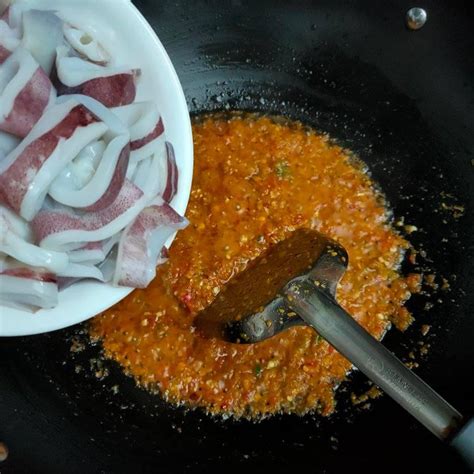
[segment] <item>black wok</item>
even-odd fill
[[[395,213],[421,229],[409,236],[415,247],[426,250],[429,270],[449,280],[450,290],[434,295],[434,307],[428,312],[424,295],[409,303],[418,321],[404,336],[392,330],[384,343],[403,359],[418,344],[421,324],[433,325],[426,340],[432,346],[416,371],[465,415],[473,415],[474,387],[471,380],[474,373],[473,264],[474,132],[474,10],[472,2],[423,0],[429,16],[427,24],[416,33],[404,27],[405,10],[416,5],[406,1],[317,1],[227,0],[223,1],[139,0],[135,2],[156,29],[178,70],[192,113],[233,108],[288,115],[330,133],[337,141],[358,153],[369,165],[374,177],[386,194]],[[102,380],[96,378],[98,346],[71,355],[71,338],[84,330],[78,327],[48,335],[0,340],[0,440],[9,445],[9,459],[0,465],[0,473],[203,472],[268,469],[332,473],[343,472],[467,472],[458,458],[386,396],[373,402],[369,410],[351,406],[349,392],[362,393],[367,386],[362,375],[355,373],[339,392],[339,412],[328,419],[280,415],[260,423],[212,420],[200,412],[174,408],[139,389],[112,363],[105,364],[110,374]],[[465,213],[453,211],[453,205],[465,206]]]

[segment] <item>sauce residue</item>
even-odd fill
[[[195,168],[193,188],[187,214],[190,224],[187,229],[179,233],[171,248],[169,261],[159,269],[157,277],[148,289],[135,291],[126,299],[93,320],[91,327],[92,338],[101,340],[106,356],[114,359],[143,386],[159,393],[172,403],[202,407],[210,413],[250,417],[261,417],[280,411],[302,413],[318,409],[324,416],[335,410],[334,390],[350,370],[351,364],[309,328],[296,327],[262,343],[251,345],[234,345],[215,339],[205,339],[193,328],[193,320],[197,312],[209,304],[229,279],[270,246],[298,227],[314,228],[340,242],[349,253],[349,267],[338,289],[337,297],[342,306],[375,337],[381,338],[392,321],[400,330],[407,328],[412,319],[404,304],[412,293],[419,291],[420,275],[401,276],[397,270],[409,244],[392,228],[384,202],[361,164],[346,150],[331,143],[328,137],[307,129],[302,124],[237,114],[229,117],[209,116],[194,123]]]

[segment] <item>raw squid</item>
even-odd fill
[[[63,28],[63,21],[54,13],[49,11],[33,10],[28,10],[23,13],[22,18],[23,31],[22,46],[29,51],[42,68],[45,73],[50,75],[56,58],[56,50],[64,43]]]
[[[65,186],[73,190],[81,189],[88,184],[95,174],[107,146],[104,140],[100,139],[92,142],[81,150],[77,156],[58,176],[53,182],[50,189],[50,192],[57,192],[52,190],[60,185]]]
[[[54,308],[58,302],[58,288],[56,276],[49,272],[36,268],[15,264],[4,264],[0,270],[0,305],[31,311],[41,308],[47,309]]]
[[[130,152],[130,135],[128,131],[112,112],[100,103],[91,98],[79,95],[67,96],[86,107],[108,127],[100,142],[96,142],[96,147],[88,147],[88,151],[94,154],[99,154],[99,160],[95,160],[96,168],[86,184],[78,187],[79,178],[75,176],[75,171],[80,170],[81,163],[94,166],[94,161],[84,153],[78,156],[79,163],[72,162],[53,182],[50,188],[49,193],[54,199],[62,204],[92,212],[96,212],[106,208],[115,200],[123,185],[128,167]]]
[[[12,135],[5,132],[0,131],[0,161],[17,147],[20,142],[18,138]]]
[[[55,178],[86,144],[102,136],[107,130],[107,126],[96,117],[85,107],[74,100],[69,100],[48,109],[34,128],[21,144],[0,163],[0,189],[2,193],[0,199],[7,203],[10,207],[27,220],[31,220],[41,207],[50,185]]]
[[[101,264],[108,256],[113,248],[118,242],[120,239],[121,233],[117,233],[112,237],[103,241],[97,242],[90,242],[81,248],[69,252],[68,254],[70,263],[79,263],[93,265]]]
[[[150,197],[150,201],[158,195],[163,187],[163,183],[166,179],[166,171],[163,167],[163,163],[165,159],[161,153],[156,153],[156,154],[138,163],[135,169],[133,181],[143,192],[146,196]],[[156,179],[150,179],[150,176],[154,176]]]
[[[0,20],[3,21],[8,22],[9,10],[9,3],[11,3],[7,0],[0,0]]]
[[[130,104],[135,100],[136,92],[135,80],[140,71],[128,67],[112,66],[105,66],[91,62],[76,56],[70,56],[70,49],[67,47],[59,47],[57,50],[56,69],[56,78],[53,74],[53,81],[58,91],[58,95],[71,94],[80,94],[92,97],[108,107],[116,107]]]
[[[112,109],[115,114],[130,128],[131,150],[131,159],[132,163],[136,163],[141,160],[149,157],[161,149],[164,149],[164,127],[162,119],[155,103],[151,102],[140,102]]]
[[[178,188],[178,170],[175,157],[174,147],[170,142],[166,142],[166,152],[167,150],[166,159],[166,184],[162,194],[163,199],[168,203],[172,201],[177,192]]]
[[[187,224],[186,219],[177,214],[169,205],[159,198],[150,206],[144,209],[138,216],[134,222],[125,229],[119,243],[116,270],[114,277],[114,284],[121,286],[127,286],[137,288],[145,288],[156,275],[156,266],[160,263],[159,259],[162,254],[163,247],[168,238],[178,230],[184,228]]]
[[[28,51],[20,47],[4,61],[0,68],[0,130],[8,132],[19,137],[24,137],[29,133],[48,107],[55,99],[55,91],[48,77]]]
[[[104,282],[104,277],[100,269],[91,264],[70,263],[64,271],[58,273],[57,276],[61,278],[87,279],[93,279],[98,280]]]
[[[10,28],[8,24],[4,21],[0,19],[0,66],[6,60],[19,45],[20,41],[16,32]]]
[[[169,206],[178,189],[178,171],[172,145],[166,141],[164,122],[155,103],[151,101],[134,103],[140,70],[130,65],[119,65],[88,29],[64,22],[56,12],[29,8],[30,1],[17,1],[0,10],[0,305],[30,310],[52,308],[58,304],[58,292],[83,279],[91,279],[120,286],[146,287],[156,274],[155,266],[166,260],[168,253],[165,244],[169,237],[188,223]]]
[[[90,242],[85,245],[79,249],[68,252],[69,260],[71,263],[75,263],[90,264],[95,265],[101,262],[105,259],[102,242]]]
[[[165,202],[171,202],[177,191],[178,179],[178,171],[175,159],[174,150],[172,146],[169,142],[165,142],[164,150],[160,150],[150,157],[141,161],[134,167],[130,167],[132,179],[135,184],[142,189],[145,194],[152,197],[160,194]],[[155,176],[156,180],[150,180],[148,176]]]
[[[111,59],[107,51],[88,33],[72,25],[65,23],[63,29],[65,39],[78,55],[85,59],[97,64],[106,65]]]
[[[84,278],[94,279],[106,283],[111,282],[115,271],[116,261],[116,252],[115,248],[120,238],[120,232],[110,239],[100,242],[90,242],[80,249],[69,252],[70,263],[79,263],[85,266],[89,266],[89,274],[86,276],[72,276],[66,277],[62,276],[58,278],[58,285],[60,290],[65,289]],[[72,273],[70,270],[75,268],[70,266],[69,271],[64,273]],[[95,266],[91,270],[90,266]]]
[[[114,202],[107,208],[97,212],[80,213],[70,208],[51,202],[51,207],[42,209],[32,221],[32,226],[37,241],[41,247],[56,250],[73,250],[81,247],[83,243],[104,240],[111,237],[129,224],[147,204],[149,200],[140,189],[130,181],[126,180],[123,186]]]
[[[11,28],[18,32],[19,36],[23,33],[22,28],[22,17],[24,12],[29,8],[25,5],[20,2],[13,1],[10,2],[8,7],[2,15],[2,19],[8,23]]]
[[[66,253],[47,250],[32,244],[33,238],[29,225],[19,217],[9,210],[0,205],[0,251],[22,263],[35,267],[40,267],[54,273],[59,273],[65,270],[69,263],[69,259]]]

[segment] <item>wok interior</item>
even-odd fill
[[[205,2],[156,2],[141,0],[135,2],[154,26],[174,62],[184,88],[192,115],[236,109],[287,116],[329,133],[332,138],[361,157],[387,197],[395,216],[420,229],[408,237],[415,248],[426,252],[423,270],[449,279],[450,291],[436,295],[434,308],[426,312],[427,297],[420,295],[409,303],[417,321],[405,335],[391,330],[384,343],[399,356],[405,359],[420,338],[420,325],[432,324],[428,361],[421,363],[419,373],[462,412],[473,413],[469,403],[474,393],[464,378],[473,370],[473,356],[468,335],[473,333],[473,320],[466,318],[473,303],[470,259],[473,252],[472,215],[456,216],[453,206],[472,206],[474,137],[469,128],[474,123],[472,78],[474,74],[474,63],[462,56],[473,50],[474,41],[469,18],[454,17],[453,6],[432,5],[431,23],[417,33],[408,32],[403,25],[404,9],[392,1],[380,12],[375,2],[363,1],[354,6],[324,2],[289,3],[230,1],[217,8]],[[371,411],[357,409],[350,403],[350,392],[362,393],[368,385],[359,373],[339,391],[339,412],[329,419],[280,415],[260,423],[212,420],[202,413],[170,408],[166,403],[139,389],[112,363],[105,363],[110,376],[97,380],[99,346],[70,355],[71,338],[85,329],[81,327],[42,336],[4,341],[0,346],[2,401],[1,412],[5,433],[0,433],[10,446],[10,463],[27,468],[40,465],[54,473],[72,465],[78,470],[102,468],[120,472],[139,467],[145,472],[159,466],[165,470],[201,469],[233,464],[252,467],[295,466],[336,473],[350,465],[355,470],[381,463],[387,473],[409,466],[414,472],[442,466],[459,467],[456,460],[441,449],[433,449],[437,442],[388,398],[377,399]],[[391,454],[403,444],[404,456]],[[26,458],[23,447],[32,446]]]

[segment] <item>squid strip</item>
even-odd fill
[[[12,135],[5,132],[0,131],[0,161],[4,157],[10,153],[17,147],[21,140]]]
[[[24,12],[22,16],[23,33],[22,42],[22,46],[27,49],[39,64],[47,75],[50,75],[56,60],[56,50],[64,43],[63,26],[63,21],[53,12],[32,9]]]
[[[0,130],[10,133],[19,137],[25,137],[39,120],[48,106],[55,101],[55,91],[48,77],[28,51],[22,48],[17,48],[15,52],[8,57],[0,67]]]
[[[107,129],[106,125],[99,121],[87,108],[73,100],[69,100],[48,109],[29,135],[25,138],[21,144],[0,163],[0,188],[3,192],[0,198],[25,219],[29,221],[36,215],[43,203],[50,185],[55,178],[80,151],[87,144],[103,135]]]
[[[135,82],[139,71],[126,67],[104,66],[90,62],[78,57],[68,56],[69,52],[67,48],[61,46],[57,51],[56,68],[53,72],[53,82],[58,91],[58,95],[73,94],[82,94],[96,99],[107,107],[116,107],[130,104],[135,100],[136,92],[136,86]]]
[[[55,191],[55,187],[60,186],[75,191],[82,188],[87,185],[95,174],[107,146],[105,142],[101,139],[92,142],[81,150],[77,156],[58,176],[51,185],[50,194]]]
[[[104,240],[111,237],[127,226],[141,211],[149,203],[149,198],[136,186],[130,181],[126,180],[115,201],[107,208],[97,212],[80,213],[71,208],[54,203],[51,208],[43,208],[32,221],[32,228],[38,242],[41,247],[60,251],[80,248],[83,243]]]
[[[187,221],[173,210],[169,205],[160,199],[156,199],[152,205],[144,209],[133,222],[124,231],[119,244],[114,284],[120,286],[125,286],[137,288],[146,288],[156,275],[156,266],[164,261],[161,257],[165,241],[179,229],[186,227]]]
[[[29,311],[34,311],[38,309],[49,309],[57,306],[58,300],[58,287],[56,277],[51,273],[30,267],[14,266],[16,267],[3,269],[0,272],[0,304],[2,305]]]
[[[104,253],[103,247],[101,242],[90,242],[83,247],[76,250],[71,251],[68,253],[69,259],[71,263],[77,263],[90,264],[95,265],[103,261],[106,257]]]
[[[96,242],[90,242],[81,248],[68,253],[70,262],[75,263],[79,263],[97,265],[103,262],[109,255],[113,247],[117,244],[120,239],[120,233],[116,233],[113,237],[104,241]]]
[[[111,60],[110,56],[104,48],[89,34],[81,29],[66,23],[63,25],[63,33],[66,40],[73,49],[83,58],[100,65],[105,65]]]
[[[0,65],[4,63],[5,61],[20,44],[20,40],[16,32],[10,28],[6,21],[4,21],[2,16],[0,20]]]
[[[10,211],[2,206],[0,206],[0,251],[24,264],[35,267],[40,267],[54,273],[57,273],[65,270],[69,263],[69,259],[66,253],[46,250],[39,247],[31,243],[32,237],[30,229],[27,223]]]
[[[142,189],[145,194],[153,198],[160,194],[165,202],[171,202],[177,191],[178,183],[178,172],[173,147],[169,142],[165,142],[165,153],[159,152],[155,153],[152,157],[146,159],[139,162],[133,170],[132,179],[135,184]],[[151,180],[150,176],[154,176],[155,180]]]
[[[60,278],[88,279],[92,279],[104,282],[104,277],[100,269],[90,264],[70,263],[64,271],[58,273],[57,276]]]
[[[167,172],[166,177],[167,175],[166,185],[163,191],[162,196],[163,200],[169,203],[173,199],[177,192],[178,188],[178,170],[175,157],[174,148],[170,142],[166,142],[166,146]]]
[[[163,147],[164,137],[164,124],[156,105],[154,102],[140,102],[112,109],[115,114],[129,127],[130,133],[131,161],[134,163],[151,156]]]
[[[52,184],[49,193],[55,200],[65,205],[81,209],[85,211],[96,212],[106,208],[113,202],[119,193],[125,180],[129,162],[130,150],[130,136],[127,130],[114,114],[100,103],[89,97],[75,95],[70,97],[85,106],[108,127],[103,139],[104,149],[99,150],[101,155],[93,174],[85,185],[78,189],[74,184],[70,182],[73,177],[72,173],[60,174]],[[70,172],[73,161],[68,167]],[[97,149],[91,149],[93,153]]]

